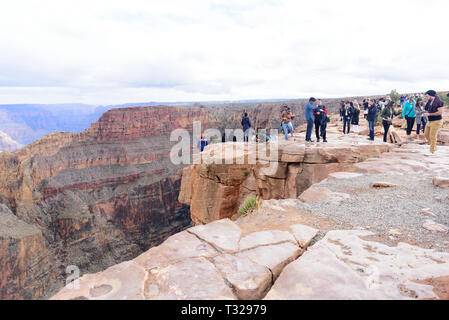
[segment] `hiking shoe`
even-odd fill
[[[328,142],[326,139],[322,141],[325,143],[329,143]]]

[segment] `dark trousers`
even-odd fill
[[[389,129],[391,125],[390,123],[384,120],[382,122],[384,129],[384,136],[383,141],[386,142],[387,142],[387,137]]]
[[[318,140],[320,140],[320,134],[321,120],[317,117],[315,117],[314,123],[315,127],[315,132],[317,141]]]
[[[407,135],[411,135],[411,131],[412,132],[415,121],[415,118],[414,117],[410,117],[406,116],[407,128]]]
[[[349,118],[350,119],[346,118],[343,118],[344,125],[343,126],[343,133],[346,134],[346,133],[349,134],[350,132],[350,127],[351,119]],[[347,131],[346,129],[347,127]]]
[[[320,125],[320,128],[321,134],[320,134],[324,141],[326,141],[326,137],[327,121],[325,120],[323,120]]]
[[[312,140],[311,139],[311,137],[313,129],[314,123],[314,119],[309,119],[311,120],[307,120],[307,124],[306,141]]]
[[[368,121],[369,125],[370,137],[371,140],[374,140],[374,127],[375,121]]]

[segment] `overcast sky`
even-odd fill
[[[325,97],[356,95],[383,94],[395,89],[404,92],[424,91],[433,88],[437,90],[449,90],[449,43],[448,24],[449,0],[329,1],[320,0],[296,1],[246,1],[236,0],[216,1],[82,0],[73,1],[61,0],[15,0],[2,2],[0,13],[0,103],[51,103],[80,102],[92,104],[113,104],[150,101],[199,101],[208,100]]]

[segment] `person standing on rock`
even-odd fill
[[[354,106],[352,112],[352,117],[351,124],[352,124],[354,129],[354,133],[359,133],[359,127],[358,129],[359,124],[360,112],[360,107],[357,101],[354,101]]]
[[[326,106],[323,104],[321,99],[319,99],[317,104],[318,108],[319,109],[313,110],[313,113],[315,118],[314,122],[315,126],[315,132],[317,140],[317,142],[320,142],[320,137],[323,137],[324,142],[328,142],[326,140],[327,117],[328,112]]]
[[[314,123],[314,119],[313,110],[319,109],[318,108],[318,106],[315,106],[317,100],[313,97],[311,97],[305,108],[305,116],[307,123],[306,140],[304,141],[309,142],[313,142],[311,139]]]
[[[411,141],[412,140],[410,136],[415,122],[416,117],[415,112],[415,104],[416,104],[413,98],[408,99],[404,104],[402,115],[403,118],[406,119],[407,127],[407,141]]]
[[[248,116],[248,112],[247,114],[246,112],[242,118],[241,124],[242,124],[244,135],[244,142],[248,142],[249,140],[249,133],[251,126],[251,122]]]
[[[428,90],[426,94],[427,103],[425,107],[426,112],[422,115],[425,117],[428,117],[428,123],[425,130],[425,136],[427,140],[430,144],[430,153],[427,153],[426,156],[431,156],[435,154],[436,150],[437,139],[438,133],[441,128],[443,124],[442,116],[444,103],[434,90]]]
[[[374,129],[374,125],[377,118],[378,112],[376,105],[375,105],[373,100],[370,100],[369,102],[367,118],[369,126],[369,136],[368,140],[374,141],[374,133],[375,135]]]
[[[288,142],[289,138],[288,136],[290,132],[292,137],[293,137],[294,133],[292,122],[291,122],[295,117],[291,112],[290,108],[286,105],[284,105],[284,110],[281,115],[282,125],[283,130],[284,132],[285,138]]]
[[[382,119],[382,123],[384,128],[384,135],[383,140],[386,144],[387,140],[387,136],[391,125],[392,125],[393,117],[399,115],[399,111],[398,113],[394,108],[394,102],[390,100],[384,109],[382,110],[380,115]]]
[[[415,107],[416,123],[417,127],[416,134],[419,135],[421,131],[421,127],[424,134],[425,130],[425,129],[428,119],[422,115],[425,113],[424,107],[424,103],[422,98],[418,98]]]
[[[341,109],[340,114],[343,119],[343,134],[349,134],[350,132],[350,127],[352,115],[352,108],[349,101],[346,101],[345,105],[343,109]]]

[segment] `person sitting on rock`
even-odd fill
[[[292,113],[290,109],[287,105],[284,105],[284,110],[281,115],[282,125],[283,130],[284,132],[285,138],[288,142],[289,137],[288,136],[289,133],[291,133],[292,138],[294,136],[294,132],[292,122],[291,122],[295,117]]]

